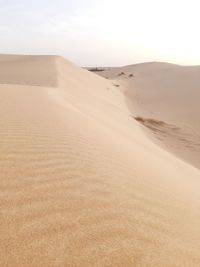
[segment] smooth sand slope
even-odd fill
[[[45,267],[82,266],[153,266],[200,266],[200,171],[157,146],[143,131],[126,106],[123,95],[113,82],[77,67],[60,57],[29,57],[1,56],[0,67],[0,157],[0,266]]]
[[[200,66],[180,66],[166,63],[152,62],[127,66],[119,68],[111,68],[103,72],[98,72],[101,75],[117,81],[125,92],[127,99],[128,106],[135,117],[139,117],[139,121],[144,125],[148,133],[152,134],[154,141],[158,141],[157,143],[172,153],[199,168],[200,168],[200,106],[199,102],[200,96]]]

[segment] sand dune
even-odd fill
[[[153,140],[163,147],[177,156],[199,168],[200,168],[200,122],[199,118],[200,110],[199,102],[200,96],[200,66],[180,66],[167,63],[152,62],[127,66],[118,68],[110,68],[107,70],[98,74],[115,80],[115,83],[120,83],[122,89],[127,97],[127,102],[130,109],[134,116],[143,117],[145,120],[150,119],[162,121],[167,125],[173,125],[173,130],[166,127],[162,128],[162,134],[158,134],[155,130],[147,133],[153,134]]]
[[[120,86],[116,87],[116,82],[105,79],[78,67],[60,57],[0,56],[0,115],[0,230],[0,266],[60,266],[170,266],[199,266],[200,258],[199,248],[200,244],[200,170],[174,156],[158,146],[146,135],[138,122],[127,107],[120,89],[125,88],[125,81],[116,81]],[[168,127],[169,124],[154,122],[154,127]],[[148,120],[144,123],[152,124],[153,120]]]
[[[31,56],[5,55],[0,55],[0,80],[1,84],[12,84],[25,85],[42,86],[46,86],[53,87],[57,86],[57,80],[55,58],[54,56]]]

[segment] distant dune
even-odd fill
[[[179,155],[172,146],[172,142],[176,143],[174,135],[187,140],[185,133],[190,134],[191,142],[197,142],[199,131],[197,99],[199,95],[198,82],[198,68],[182,67],[159,63],[152,63],[112,69],[98,73],[110,79],[105,79],[93,73],[74,65],[63,58],[55,56],[9,56],[0,55],[0,249],[0,266],[53,267],[74,266],[72,267],[95,266],[103,267],[140,266],[150,267],[161,266],[199,266],[200,258],[200,170],[192,165],[198,166],[198,160],[192,161],[193,149],[185,150],[185,156]],[[167,144],[166,140],[154,141],[174,133]],[[176,144],[182,152],[181,143]],[[152,131],[158,136],[152,137]],[[123,93],[127,96],[126,102]]]
[[[145,63],[116,68],[111,68],[99,74],[101,75],[116,80],[115,82],[120,83],[122,89],[125,93],[128,105],[134,116],[143,117],[145,120],[150,119],[164,121],[166,125],[161,128],[162,132],[158,132],[154,130],[148,133],[153,134],[153,139],[160,145],[177,156],[199,168],[200,168],[200,107],[199,103],[200,95],[200,66],[180,66],[168,63],[154,62],[150,63]],[[171,127],[165,127],[168,123]]]

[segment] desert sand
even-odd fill
[[[197,96],[192,97],[192,90],[198,94],[198,68],[182,68],[177,66],[161,64],[164,68],[169,68],[169,72],[162,71],[162,67],[150,63],[126,67],[126,71],[131,67],[131,73],[118,76],[119,69],[109,69],[100,75],[111,75],[106,79],[79,67],[58,56],[16,56],[0,55],[0,246],[0,266],[53,267],[69,266],[73,267],[94,266],[104,267],[131,266],[200,266],[200,171],[197,158],[195,162],[192,155],[183,149],[183,157],[174,152],[176,149],[165,149],[166,143],[162,140],[165,135],[162,131],[172,131],[168,125],[179,128],[180,132],[188,131],[188,127],[194,126],[193,130],[199,133]],[[177,80],[176,89],[177,98],[170,99],[172,92],[159,93],[164,75],[174,75]],[[179,105],[184,105],[185,117],[179,116],[178,109]],[[190,81],[184,70],[194,83],[194,87],[187,93],[187,86]],[[185,95],[185,102],[180,97],[179,85],[185,85],[181,90]],[[167,89],[173,81],[166,78],[164,83]],[[150,89],[159,97],[153,102]],[[155,137],[151,128],[159,128]],[[152,78],[151,72],[159,73],[157,77]],[[168,141],[169,147],[174,141],[174,137]],[[164,96],[166,101],[160,104]],[[129,76],[134,71],[134,76]],[[181,142],[176,145],[181,147]]]

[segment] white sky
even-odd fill
[[[48,54],[57,54],[62,55],[80,65],[88,66],[123,65],[147,61],[164,61],[186,65],[191,64],[200,64],[200,36],[199,32],[200,24],[200,1],[194,0],[125,0],[100,0],[72,0],[0,0],[0,53]]]

